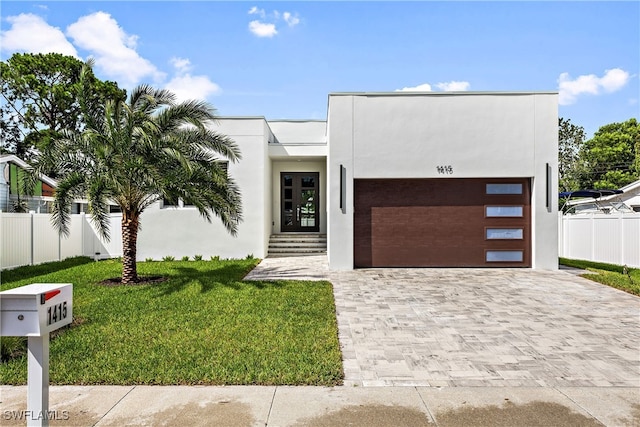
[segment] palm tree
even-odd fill
[[[230,234],[235,235],[241,218],[241,200],[238,186],[227,174],[227,161],[235,162],[240,159],[239,149],[233,140],[212,130],[207,126],[216,120],[215,111],[209,104],[199,101],[176,102],[175,97],[170,91],[155,89],[147,85],[140,85],[131,92],[128,100],[104,100],[94,94],[89,84],[85,84],[92,65],[89,61],[83,70],[81,77],[81,88],[78,98],[82,108],[84,127],[79,131],[66,131],[43,151],[35,162],[32,177],[52,166],[59,174],[51,220],[61,234],[69,235],[70,209],[74,199],[81,198],[88,200],[88,213],[102,238],[109,240],[109,203],[115,203],[122,211],[123,272],[121,280],[123,284],[137,283],[136,248],[141,213],[148,207],[162,198],[176,201],[180,198],[197,208],[202,217],[211,223],[212,215],[218,216]]]

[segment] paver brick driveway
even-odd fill
[[[541,271],[526,269],[365,269],[343,272],[328,271],[326,257],[267,258],[247,276],[247,280],[329,280],[333,283],[340,339],[344,359],[345,385],[487,386],[598,387],[640,387],[640,298],[562,271]]]
[[[340,340],[343,351],[346,385],[498,386],[543,386],[547,387],[596,386],[640,386],[640,298],[561,271],[549,272],[524,269],[364,269],[346,272],[327,272],[334,287]]]

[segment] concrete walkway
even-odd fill
[[[219,387],[155,386],[54,386],[50,391],[51,426],[148,426],[283,427],[288,426],[327,427],[358,426],[368,427],[467,426],[615,426],[637,426],[640,422],[640,407],[636,390],[612,387],[569,388],[525,387],[302,387],[238,386]],[[26,386],[14,387],[0,386],[0,426],[25,425],[26,390]]]
[[[514,269],[370,269],[347,272],[328,272],[325,257],[266,259],[245,278],[249,280],[330,280],[334,287],[340,341],[344,357],[345,385],[340,387],[232,386],[223,387],[149,386],[54,386],[50,391],[51,425],[82,426],[367,426],[640,426],[640,298],[592,282],[565,271],[549,272]],[[25,425],[26,387],[0,386],[0,425]]]

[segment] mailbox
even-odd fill
[[[27,426],[45,427],[49,425],[49,333],[72,322],[72,284],[42,284],[38,283],[0,292],[0,336],[24,336],[28,338]]]
[[[72,322],[72,284],[42,284],[38,283],[0,292],[0,336],[43,336]]]

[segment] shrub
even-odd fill
[[[194,260],[195,261],[202,261],[203,257],[202,255],[196,254],[196,256],[195,254],[193,258]]]
[[[189,261],[189,256],[186,256],[186,255],[182,257],[181,260],[182,261]]]
[[[165,256],[161,259],[163,259],[163,261],[173,261],[176,259],[172,256],[167,255],[169,256]]]

